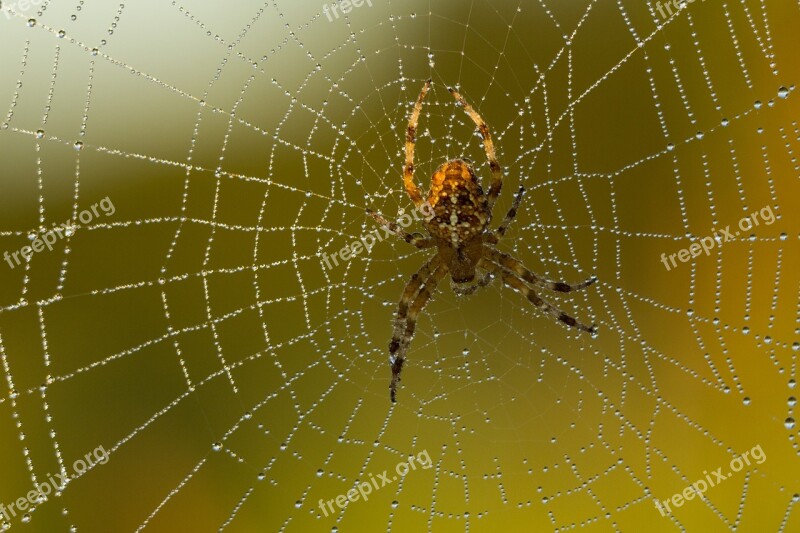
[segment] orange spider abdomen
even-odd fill
[[[471,166],[466,160],[450,160],[437,168],[432,177],[427,202],[433,207],[434,217],[429,223],[429,229],[435,236],[450,242],[456,247],[482,233],[490,221],[491,215],[488,209],[488,201]]]

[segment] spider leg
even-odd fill
[[[549,314],[558,320],[570,326],[593,335],[597,332],[596,325],[588,326],[578,321],[543,299],[520,279],[508,271],[504,271],[502,276],[505,284],[521,293],[535,306],[544,312]]]
[[[415,206],[420,207],[423,203],[422,195],[414,180],[414,156],[416,132],[423,101],[430,88],[432,82],[429,78],[425,83],[419,95],[409,120],[406,135],[405,147],[404,182],[404,186],[408,194]]]
[[[422,267],[418,273],[414,275],[405,289],[401,298],[395,322],[393,336],[389,346],[392,369],[392,377],[390,387],[390,393],[391,401],[395,403],[397,387],[407,351],[409,347],[415,331],[417,317],[429,300],[435,290],[438,283],[446,274],[448,270],[437,254],[431,261]],[[416,293],[416,296],[409,307],[408,303]]]
[[[502,169],[496,157],[495,150],[488,126],[482,118],[474,109],[454,88],[448,88],[453,97],[460,103],[477,127],[481,135],[485,152],[489,163],[492,174],[492,181],[487,194],[488,204],[488,208],[491,209],[500,193],[502,185]]]
[[[457,284],[451,281],[451,288],[457,296],[467,296],[475,293],[478,289],[486,286],[493,281],[495,274],[492,270],[488,269],[483,275],[475,284],[469,285]],[[486,268],[486,261],[482,258],[478,263],[478,267]]]
[[[434,239],[425,237],[420,234],[410,234],[405,231],[396,223],[388,220],[370,209],[367,209],[367,214],[371,216],[377,223],[384,227],[389,231],[395,234],[410,244],[422,249],[431,247],[435,245]]]
[[[498,228],[492,233],[486,235],[486,241],[492,244],[496,244],[504,235],[507,229],[516,216],[517,212],[522,200],[525,190],[524,186],[520,186],[513,203],[506,216]]]
[[[591,285],[597,281],[597,277],[592,277],[582,282],[575,284],[570,284],[563,282],[554,282],[541,278],[529,270],[518,260],[500,251],[488,246],[484,246],[483,251],[484,256],[488,258],[496,264],[511,272],[528,283],[536,287],[541,287],[552,291],[567,293],[583,289]]]

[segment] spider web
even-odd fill
[[[0,229],[4,250],[18,250],[66,219],[75,225],[68,235],[18,268],[0,267],[0,361],[8,392],[0,398],[4,466],[0,502],[9,505],[57,473],[74,477],[55,494],[1,524],[38,531],[262,531],[566,530],[586,526],[618,531],[800,530],[797,428],[793,421],[800,314],[796,209],[800,131],[796,94],[798,3],[779,1],[696,1],[665,17],[648,1],[521,2],[497,0],[405,2],[376,0],[329,18],[317,2],[64,3],[47,0],[33,7],[4,1],[0,25],[0,155],[2,162]],[[396,404],[388,402],[390,325],[403,286],[431,253],[391,239],[326,271],[320,260],[374,229],[365,207],[394,219],[410,206],[401,181],[402,149],[410,106],[427,78],[434,79],[417,131],[417,181],[424,187],[433,169],[446,158],[470,157],[485,180],[490,172],[473,124],[445,90],[455,85],[490,125],[506,175],[494,222],[499,222],[520,184],[529,191],[501,247],[547,278],[575,282],[597,275],[599,282],[583,292],[546,297],[581,321],[600,325],[596,340],[554,322],[497,282],[467,298],[456,297],[443,282],[420,318]],[[757,445],[766,456],[665,516],[654,506]],[[776,217],[667,272],[660,259],[767,207]],[[319,505],[423,452],[430,454],[431,468],[419,468],[326,516]],[[116,212],[80,225],[79,214],[107,196]],[[76,474],[73,463],[102,445],[109,460]]]

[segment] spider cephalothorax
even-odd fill
[[[484,193],[470,162],[465,159],[450,160],[439,166],[432,176],[427,202],[433,211],[424,221],[429,237],[420,237],[406,233],[396,224],[369,210],[369,214],[387,228],[418,248],[437,247],[437,253],[423,265],[406,286],[400,300],[389,350],[392,367],[391,400],[396,401],[396,391],[406,354],[415,330],[417,316],[430,298],[438,283],[449,273],[455,294],[468,295],[491,282],[494,276],[499,275],[505,284],[521,293],[538,308],[571,327],[594,334],[595,326],[587,326],[540,298],[533,288],[542,288],[558,292],[569,292],[585,288],[595,282],[595,277],[578,284],[547,281],[532,273],[520,261],[494,248],[515,216],[524,192],[521,186],[506,217],[496,230],[489,229],[493,207],[502,187],[502,170],[496,158],[492,139],[487,125],[476,111],[453,89],[448,89],[476,125],[481,136],[492,175],[488,193]],[[423,101],[432,84],[428,79],[419,95],[409,121],[405,143],[404,187],[418,210],[427,207],[422,195],[414,181],[414,152],[417,126]]]

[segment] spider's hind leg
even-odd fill
[[[437,285],[447,272],[447,267],[441,264],[441,260],[437,254],[432,260],[424,265],[417,273],[413,275],[406,287],[400,301],[394,327],[393,337],[389,344],[390,360],[392,367],[392,375],[390,387],[390,395],[392,402],[396,402],[396,392],[406,355],[415,331],[417,317],[431,297]]]
[[[581,331],[587,332],[594,336],[598,330],[596,324],[588,326],[562,311],[543,299],[520,279],[508,272],[503,272],[503,280],[506,285],[518,291],[526,297],[534,306],[558,320]]]
[[[556,292],[568,293],[586,288],[597,282],[597,278],[593,276],[582,282],[572,284],[564,282],[555,282],[544,279],[533,273],[518,260],[507,254],[488,246],[484,246],[484,252],[485,256],[494,263],[506,270],[513,273],[526,282],[536,287],[541,287]]]

